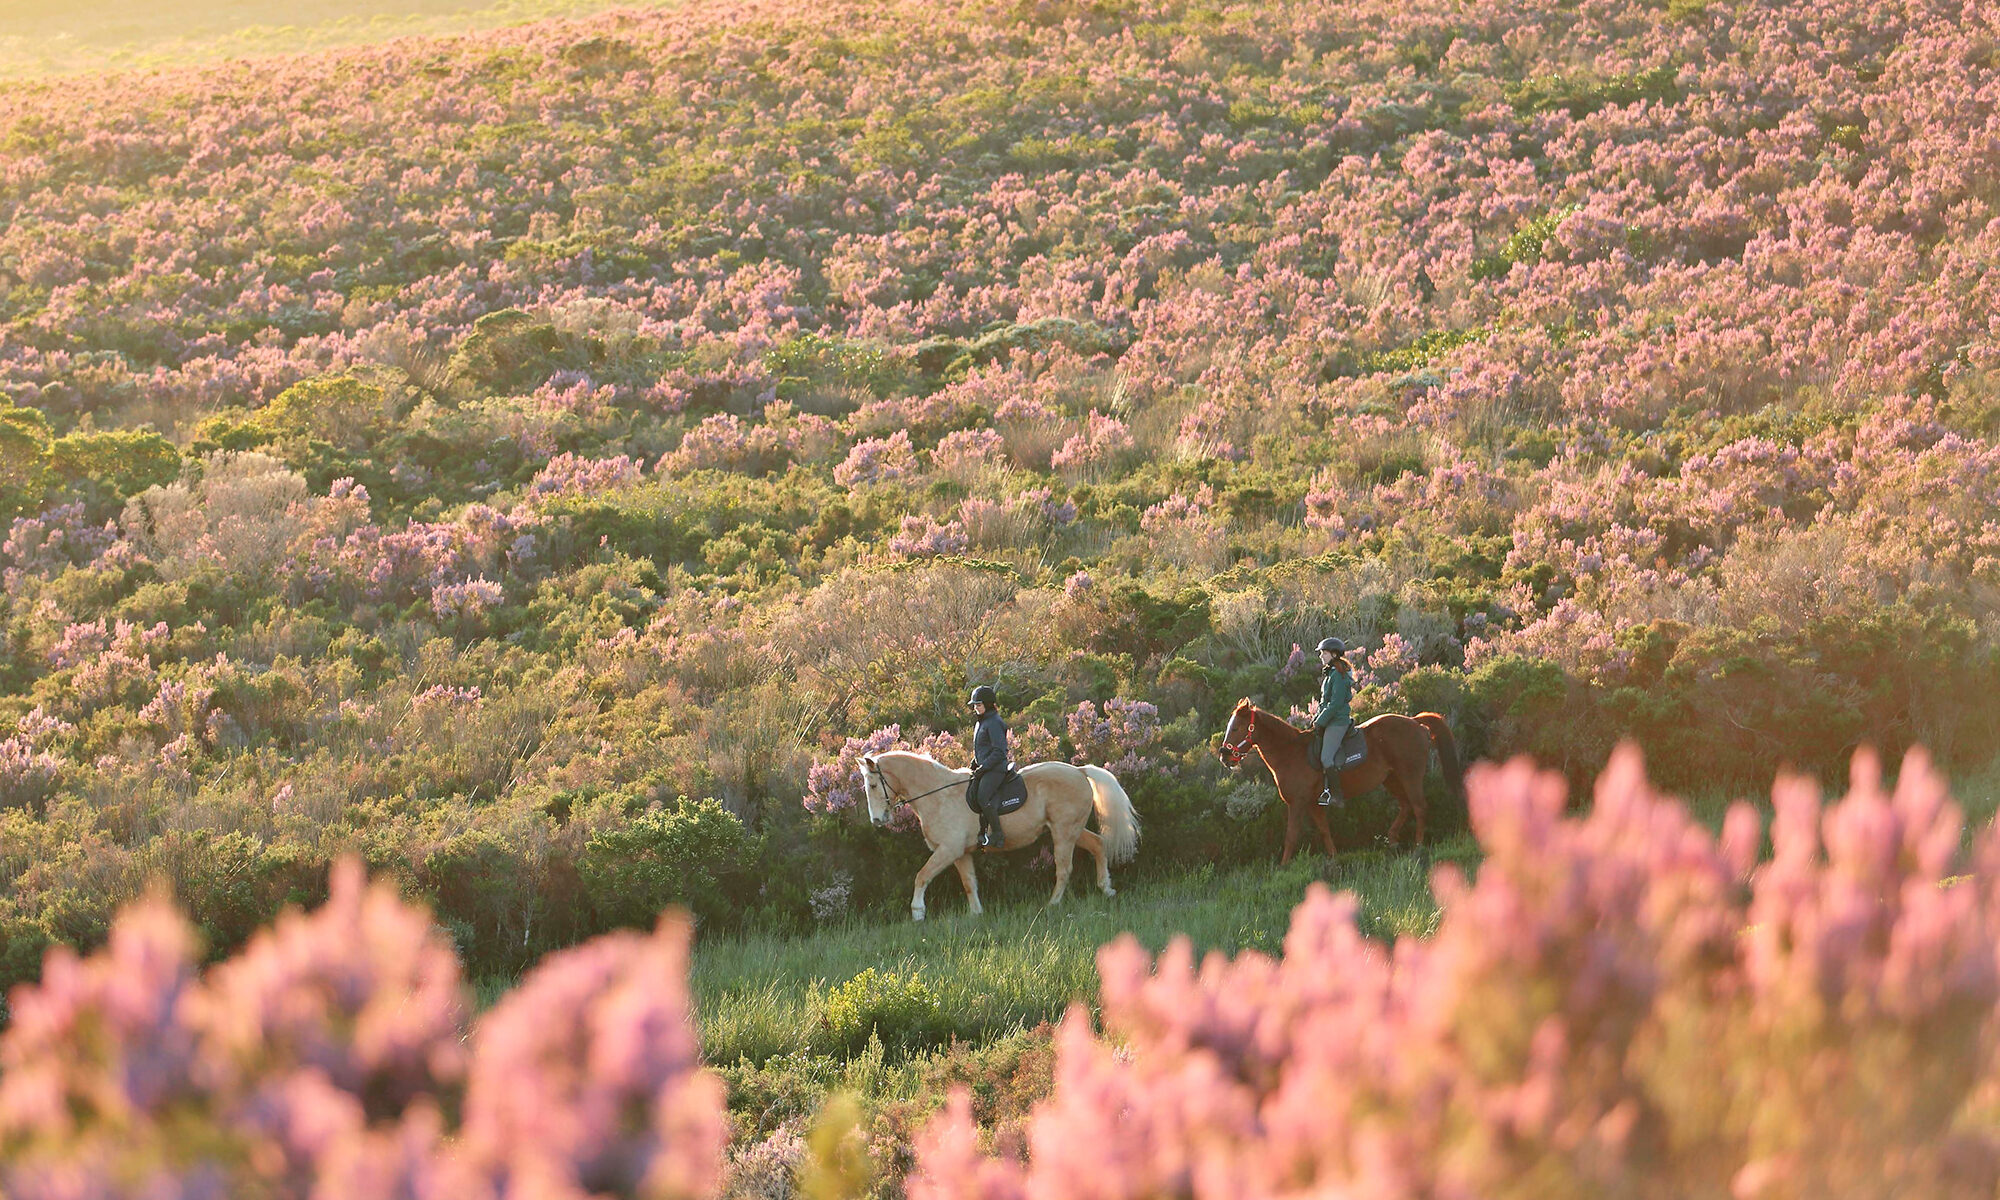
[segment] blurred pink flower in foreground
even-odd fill
[[[51,951],[40,984],[15,989],[12,1022],[0,1044],[0,1193],[21,1198],[96,1196],[446,1197],[708,1195],[717,1178],[726,1126],[719,1082],[700,1069],[686,985],[689,926],[671,914],[653,935],[616,934],[546,959],[467,1036],[467,999],[452,949],[423,911],[403,903],[387,885],[365,886],[359,864],[348,859],[334,868],[327,905],[310,914],[290,913],[203,979],[195,969],[195,936],[181,916],[154,900],[125,911],[104,950],[84,960],[61,948]],[[450,1130],[444,1114],[463,1111],[463,1128]]]
[[[1857,755],[1849,796],[1824,809],[1812,784],[1786,778],[1775,789],[1774,857],[1756,868],[1762,827],[1754,808],[1736,805],[1718,837],[1647,787],[1636,752],[1623,750],[1600,781],[1590,814],[1567,819],[1562,782],[1521,763],[1477,768],[1468,779],[1473,824],[1488,855],[1471,884],[1452,866],[1434,875],[1446,916],[1436,937],[1383,947],[1356,931],[1357,901],[1314,885],[1295,914],[1283,957],[1210,955],[1198,966],[1184,938],[1156,961],[1129,935],[1100,951],[1104,1038],[1077,1008],[1059,1032],[1055,1092],[1029,1119],[1026,1163],[984,1156],[962,1091],[923,1138],[912,1200],[972,1197],[1551,1196],[1990,1196],[2000,1169],[2000,1142],[1986,1118],[1996,1077],[1989,1049],[1999,1025],[1995,932],[2000,932],[2000,837],[1982,834],[1971,879],[1954,879],[1962,821],[1924,757],[1912,753],[1893,792],[1883,790],[1872,754]]]

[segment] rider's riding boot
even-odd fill
[[[1320,806],[1331,806],[1345,802],[1339,778],[1339,768],[1323,768],[1323,778],[1324,788],[1317,801]]]
[[[983,849],[1001,849],[1004,845],[1005,837],[998,825],[998,800],[988,800],[982,806],[981,823],[982,827],[978,846]]]

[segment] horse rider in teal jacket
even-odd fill
[[[1313,726],[1321,735],[1321,766],[1325,788],[1318,799],[1318,805],[1327,806],[1344,801],[1336,763],[1342,743],[1352,723],[1351,700],[1354,687],[1352,669],[1345,658],[1346,646],[1338,637],[1328,637],[1317,644],[1321,666],[1321,688]]]

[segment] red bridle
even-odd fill
[[[1245,712],[1245,726],[1243,734],[1237,742],[1232,743],[1225,740],[1221,745],[1218,755],[1225,765],[1233,769],[1240,767],[1254,743],[1255,735],[1255,709]]]

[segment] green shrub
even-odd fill
[[[117,507],[125,499],[153,486],[164,486],[179,477],[181,456],[169,440],[149,429],[71,433],[55,440],[50,447],[50,471],[61,485],[89,502],[94,510]]]
[[[693,802],[681,797],[671,806],[636,817],[626,826],[599,831],[587,841],[577,864],[581,887],[602,928],[625,926],[650,928],[669,904],[688,906],[702,923],[737,924],[746,902],[755,895],[749,883],[756,847],[739,820],[711,798]]]
[[[948,1039],[950,1028],[938,996],[919,976],[880,971],[871,967],[830,990],[825,1001],[822,1032],[829,1052],[849,1055],[866,1045],[871,1035],[879,1038],[885,1048],[906,1052],[944,1043]]]
[[[546,946],[533,942],[534,930],[543,909],[526,846],[485,829],[468,829],[450,837],[424,855],[419,865],[417,884],[430,902],[440,925],[450,934],[473,975],[516,972],[534,960]]]
[[[304,847],[290,843],[274,845],[243,831],[196,831],[170,831],[154,841],[146,850],[156,869],[170,882],[176,898],[199,929],[209,955],[221,957],[239,948],[259,927],[270,922],[285,906],[309,907],[324,898],[326,864]]]
[[[563,361],[564,338],[551,323],[539,321],[521,309],[504,309],[481,316],[451,359],[448,370],[452,377],[491,393],[523,392],[536,387],[567,363]]]

